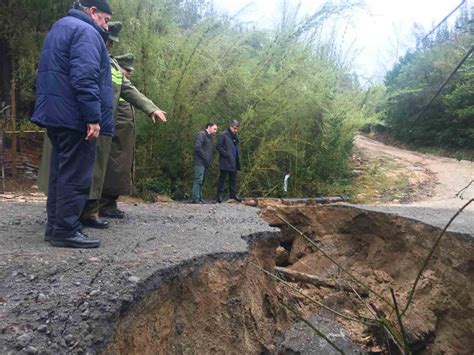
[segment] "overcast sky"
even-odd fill
[[[414,46],[414,38],[412,34],[413,25],[415,22],[423,26],[427,32],[453,10],[456,6],[460,4],[462,0],[366,0],[366,10],[355,13],[346,29],[342,29],[341,32],[346,31],[351,38],[346,35],[345,40],[347,45],[353,42],[358,54],[354,64],[354,71],[366,77],[374,77],[380,79],[385,71],[389,69],[394,62],[397,54],[401,55],[410,47]],[[245,21],[257,22],[258,26],[269,28],[278,21],[281,0],[214,0],[217,10],[227,12],[232,15],[246,7],[240,14],[240,18]],[[310,14],[316,10],[323,1],[319,0],[290,0],[290,4],[295,5],[301,2],[304,13]],[[471,7],[474,0],[470,0]]]

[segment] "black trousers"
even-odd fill
[[[52,234],[54,239],[60,239],[69,237],[82,228],[79,219],[86,202],[87,202],[92,181],[92,176],[95,159],[96,145],[96,140],[89,141],[85,140],[85,133],[67,129],[49,128],[47,133],[52,145],[50,172],[48,189],[47,208],[48,221],[47,224],[47,232]]]
[[[235,198],[236,196],[236,187],[237,171],[232,171],[220,170],[220,173],[218,181],[217,195],[218,197],[223,195],[224,194],[225,182],[227,175],[229,178],[229,197],[231,198]]]

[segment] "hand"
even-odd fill
[[[166,114],[166,112],[161,110],[156,110],[150,114],[150,117],[153,123],[155,123],[157,118],[159,118],[163,123],[167,121]]]
[[[99,123],[95,123],[93,124],[87,124],[87,133],[86,140],[90,140],[98,138],[100,131],[100,127]]]

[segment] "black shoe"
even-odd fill
[[[117,209],[113,209],[115,210],[105,211],[100,211],[99,214],[100,217],[113,218],[120,219],[124,218],[124,216],[125,212],[121,210]]]
[[[80,222],[82,225],[87,227],[99,229],[107,229],[109,226],[109,222],[94,218],[91,218],[87,219],[81,219]]]
[[[58,247],[81,248],[96,248],[100,246],[100,240],[90,238],[79,230],[79,231],[75,232],[71,237],[57,239],[53,238],[50,241],[50,245]]]
[[[207,200],[201,199],[200,198],[199,203],[204,204],[208,204],[209,202]]]
[[[200,200],[193,200],[192,203],[195,204],[201,204],[204,203]]]
[[[218,195],[216,198],[216,200],[218,203],[222,203],[224,200],[222,195]]]
[[[231,197],[231,199],[233,199],[240,203],[242,200],[239,196],[236,195],[236,196]]]

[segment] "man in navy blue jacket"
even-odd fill
[[[237,173],[240,169],[240,162],[238,145],[239,141],[237,135],[239,128],[239,121],[235,119],[229,122],[229,127],[220,134],[217,141],[216,148],[219,154],[219,165],[220,173],[218,181],[217,196],[217,202],[219,203],[223,202],[224,198],[223,199],[225,181],[227,176],[229,177],[229,197],[241,203],[241,199],[237,194],[236,182],[237,178]]]
[[[113,136],[114,124],[112,114],[112,90],[111,73],[108,54],[105,44],[109,22],[112,12],[106,0],[76,0],[76,8],[70,10],[67,16],[57,21],[47,35],[41,52],[36,85],[36,102],[32,122],[46,128],[52,147],[47,206],[48,220],[45,233],[45,240],[49,240],[52,246],[80,248],[94,248],[100,246],[100,241],[89,237],[83,233],[79,217],[88,197],[95,159],[96,139],[100,135]]]

